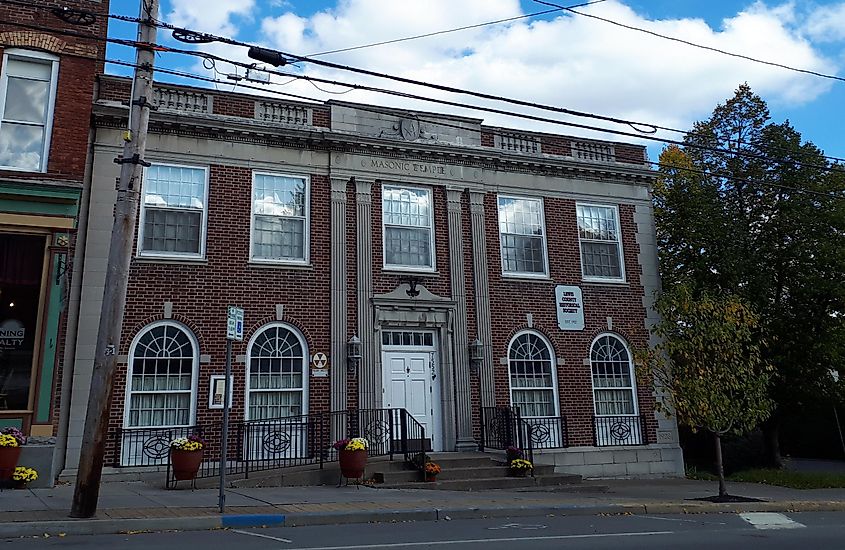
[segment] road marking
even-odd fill
[[[738,515],[744,520],[758,529],[793,529],[806,527],[805,525],[795,521],[780,513],[742,513]]]
[[[454,540],[396,543],[337,546],[324,546],[293,548],[288,550],[351,550],[385,548],[398,548],[424,546],[438,546],[468,544],[480,544],[502,542],[541,541],[576,539],[627,537],[664,535],[674,534],[674,531],[654,531],[650,532],[632,532],[597,534],[563,535],[557,536],[516,537],[506,538],[468,539]]]
[[[294,541],[279,537],[275,537],[268,535],[247,531],[232,529],[230,529],[231,532],[246,535],[258,537],[268,539],[274,540],[280,542],[288,543],[292,543]]]
[[[512,523],[508,523],[500,526],[490,527],[486,528],[489,530],[515,529],[528,530],[537,530],[546,529],[548,526],[541,524],[528,524]]]

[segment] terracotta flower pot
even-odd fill
[[[509,471],[510,476],[515,477],[526,477],[529,471],[528,469],[517,469],[511,468]]]
[[[21,452],[21,446],[16,447],[0,447],[0,480],[7,480],[11,479],[18,462]]]
[[[365,468],[367,460],[367,450],[348,451],[342,450],[339,453],[339,461],[342,475],[347,478],[351,478],[358,479],[363,478]]]
[[[195,451],[187,451],[172,449],[170,455],[175,480],[191,480],[195,478],[202,461],[204,451],[202,449]]]
[[[426,482],[435,482],[436,480],[436,475],[426,474],[425,479]]]

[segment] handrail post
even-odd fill
[[[485,447],[485,442],[486,432],[484,407],[482,405],[480,408],[480,430],[479,451],[484,453]]]
[[[386,413],[388,418],[388,446],[389,460],[393,461],[394,448],[393,444],[394,438],[394,411],[397,409],[386,409]]]
[[[408,453],[407,436],[407,411],[403,407],[400,411],[400,429],[401,445],[403,454],[407,462],[409,457]]]

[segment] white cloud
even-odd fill
[[[817,7],[809,16],[805,24],[805,30],[810,37],[819,42],[833,42],[845,40],[845,2],[837,4]]]
[[[746,81],[769,102],[791,105],[808,103],[830,88],[830,83],[815,77],[731,57],[650,36],[577,15],[566,15],[550,20],[526,20],[332,55],[324,59],[416,79],[565,107],[682,128],[707,115],[717,103],[731,96],[738,84]],[[470,0],[458,3],[448,0],[394,2],[390,0],[341,0],[335,8],[305,18],[290,13],[264,19],[261,26],[266,45],[294,53],[306,54],[381,41],[514,16],[522,14],[517,0],[497,2]],[[721,29],[713,29],[700,19],[648,20],[617,0],[612,0],[581,10],[636,27],[748,56],[820,72],[837,71],[795,27],[796,15],[792,3],[770,7],[760,1],[723,22]],[[307,65],[306,74],[358,82],[465,102],[479,102],[465,96],[457,97],[436,91]],[[342,97],[347,100],[418,108],[431,111],[452,110],[446,107],[355,91]],[[550,128],[541,124],[472,112],[492,124]],[[330,98],[304,83],[292,83],[283,89],[319,98]],[[556,131],[571,132],[565,128],[552,127]]]
[[[238,29],[232,20],[233,16],[250,16],[255,6],[255,0],[227,0],[223,2],[188,0],[170,0],[171,10],[166,19],[175,25],[203,32],[231,36],[237,34]]]

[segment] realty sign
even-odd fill
[[[242,341],[243,337],[244,310],[234,306],[228,306],[227,325],[227,339]]]

